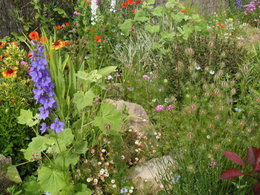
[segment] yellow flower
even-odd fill
[[[5,78],[9,78],[13,76],[14,77],[18,76],[16,75],[17,73],[17,69],[19,68],[14,68],[12,69],[8,69],[8,70],[3,72],[2,74]]]
[[[52,49],[53,49],[57,50],[62,48],[66,46],[64,45],[66,45],[64,41],[59,40],[55,42],[54,42],[51,48]]]
[[[234,19],[232,18],[227,19],[232,22],[233,22]]]

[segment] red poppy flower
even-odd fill
[[[9,69],[1,74],[6,78],[10,78],[12,76],[16,77],[17,71],[18,68],[12,68],[14,69]]]
[[[96,41],[97,42],[101,42],[102,41],[101,36],[97,36],[95,37]]]
[[[141,2],[141,0],[137,0],[136,3],[136,4],[140,4]]]
[[[128,0],[128,5],[133,5],[134,4],[133,0]]]
[[[57,25],[56,28],[58,30],[60,30],[62,27],[59,25]]]
[[[18,47],[18,43],[16,41],[12,41],[14,42],[10,42],[15,46]]]
[[[28,53],[27,57],[30,58],[32,57],[32,53],[30,53],[32,52]]]
[[[127,3],[125,2],[124,2],[121,4],[122,8],[126,8],[127,7]]]
[[[39,35],[37,31],[33,31],[29,34],[29,38],[33,40],[38,40],[39,39]]]
[[[135,13],[136,11],[136,9],[131,10],[132,13]]]
[[[221,27],[219,28],[224,29],[225,27],[225,25],[223,24],[219,26]]]
[[[181,9],[181,12],[184,13],[186,12],[186,9]]]
[[[67,22],[66,21],[65,26],[69,27],[67,26],[69,26],[71,25]]]

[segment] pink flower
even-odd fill
[[[157,110],[155,111],[162,112],[164,110],[164,106],[162,105],[157,105],[155,109]]]
[[[113,75],[116,77],[121,77],[121,75],[117,73],[118,74]]]
[[[149,80],[151,78],[147,75],[143,75],[143,78],[147,80]]]
[[[75,10],[73,14],[76,15],[81,15],[81,13],[76,11]]]
[[[173,107],[174,106],[170,105],[168,107],[167,105],[167,110],[170,111],[172,111]]]
[[[25,61],[21,61],[20,64],[22,65],[26,65],[28,63]]]

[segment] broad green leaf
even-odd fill
[[[158,25],[145,25],[145,30],[146,30],[151,33],[155,33],[159,32],[160,28],[160,26]]]
[[[55,158],[55,164],[62,168],[68,169],[70,165],[74,165],[73,166],[77,164],[79,160],[79,155],[75,154],[76,153],[72,153],[69,151],[64,151],[66,152],[61,153],[57,156]],[[63,167],[64,166],[66,167]]]
[[[67,145],[68,146],[72,143],[74,139],[74,135],[72,133],[71,129],[68,128],[56,135],[53,136],[57,136],[57,141],[55,138],[55,144],[51,147],[53,147],[53,152],[58,153],[65,151],[67,149]],[[51,138],[54,139],[54,137]]]
[[[108,75],[115,71],[116,71],[117,66],[109,66],[98,70],[98,72],[97,73],[103,76],[103,77]]]
[[[81,140],[83,141],[79,141],[75,143],[74,148],[75,152],[78,154],[82,154],[86,153],[88,145],[88,143],[89,142],[85,141]]]
[[[160,33],[161,38],[167,41],[172,41],[174,36],[177,35],[173,32],[166,32],[164,31]]]
[[[8,166],[7,171],[7,175],[10,180],[16,183],[22,183],[22,181],[18,171],[17,170],[16,166],[13,165],[9,165],[11,166]]]
[[[120,29],[125,36],[128,36],[130,32],[130,30],[132,26],[132,20],[130,19],[126,19],[128,20],[125,20],[123,24],[120,25]]]
[[[28,148],[24,151],[24,155],[25,159],[30,160],[34,160],[32,159],[33,155],[35,157],[41,157],[41,152],[47,149],[47,146],[48,140],[47,136],[36,136],[38,137],[33,138],[31,143],[29,143]]]
[[[138,10],[135,15],[134,20],[140,22],[144,22],[148,20],[150,18],[146,17],[146,14],[144,10]]]
[[[94,97],[95,99],[95,95],[90,89],[89,91],[85,93],[81,91],[78,91],[78,92],[74,94],[73,102],[76,106],[79,111],[86,107],[87,106],[93,105],[92,104]]]
[[[120,131],[121,127],[123,124],[122,116],[120,111],[119,111],[111,104],[106,103],[102,103],[100,110],[98,114],[94,119],[94,125],[97,126],[106,133],[114,133],[110,131],[114,131],[116,132]]]
[[[38,170],[38,178],[41,188],[44,192],[48,192],[54,195],[57,194],[58,194],[58,192],[66,187],[67,183],[63,172],[59,170],[53,169],[46,167],[42,167],[42,168]]]
[[[164,15],[164,8],[161,6],[159,6],[157,7],[151,10],[153,11],[152,12],[151,11],[152,15],[160,17]]]
[[[171,15],[172,19],[176,20],[177,22],[181,22],[185,17],[185,15],[181,13],[176,13],[178,14],[172,13]]]
[[[31,182],[27,182],[23,184],[23,188],[24,190],[26,195],[31,195],[42,194],[42,192],[41,192],[39,183],[36,181],[29,181]]]
[[[78,71],[76,74],[77,77],[84,80],[89,80],[89,74],[87,72],[83,71]]]
[[[76,195],[91,195],[92,193],[92,191],[88,188],[86,184],[75,184],[75,190],[77,191]]]
[[[21,108],[20,115],[17,119],[18,119],[18,123],[21,124],[25,124],[31,127],[38,123],[40,121],[38,120],[33,120],[33,116],[31,111],[30,110],[26,110],[22,109]]]

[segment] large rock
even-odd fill
[[[134,167],[129,170],[130,176],[129,174],[129,179],[132,180],[135,185],[136,189],[143,194],[147,194],[147,187],[151,193],[152,192],[151,194],[156,194],[156,192],[160,191],[163,187],[162,183],[160,181],[160,176],[162,175],[166,176],[168,172],[177,166],[176,161],[175,163],[171,156],[167,155],[159,158],[154,158],[146,162],[141,165]]]
[[[3,155],[0,154],[0,192],[4,194],[6,188],[7,188],[14,184],[13,182],[9,180],[6,174],[6,170],[5,172],[4,167],[6,165],[8,165],[12,163],[11,158],[8,158]]]
[[[125,108],[129,115],[129,121],[128,128],[131,129],[136,130],[140,132],[144,132],[146,134],[151,134],[151,135],[155,133],[154,127],[153,126],[149,120],[148,116],[143,107],[135,103],[132,103],[121,100],[115,100],[107,99],[106,102],[107,102],[114,105],[118,110],[123,111]]]

